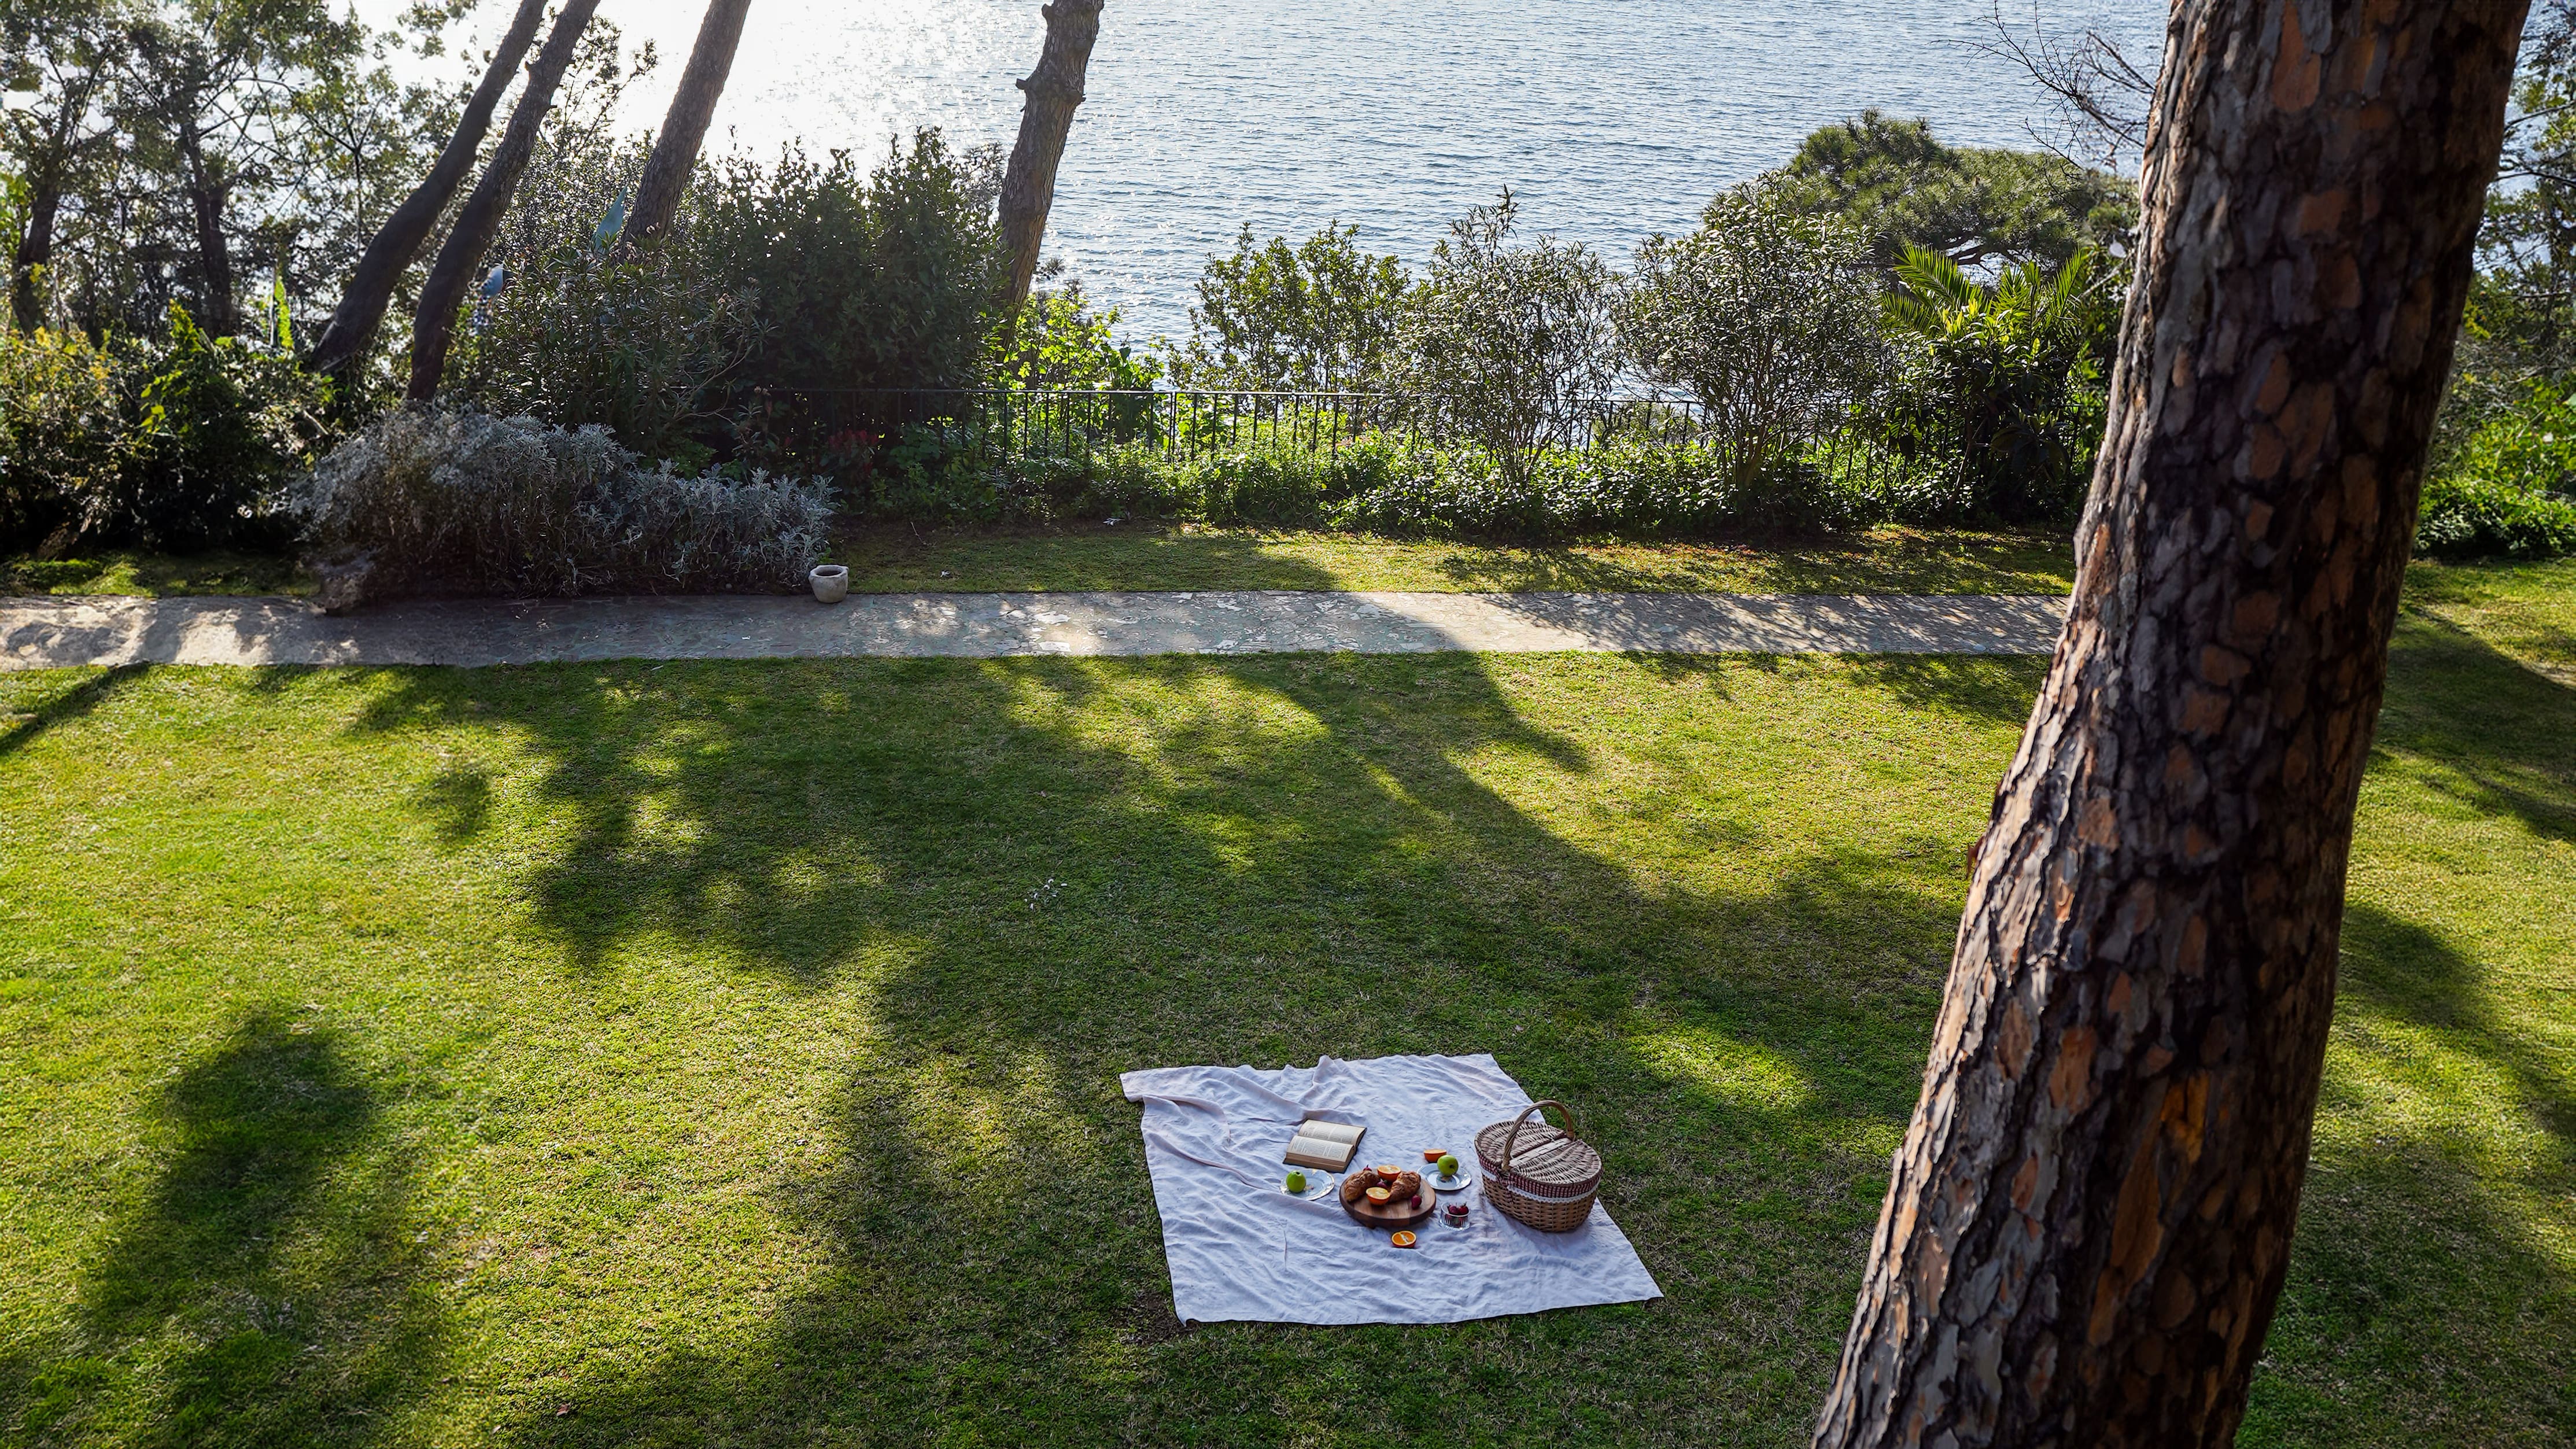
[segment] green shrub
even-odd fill
[[[1731,452],[1714,444],[1619,443],[1580,452],[1560,449],[1502,459],[1479,447],[1435,447],[1375,435],[1326,450],[1288,444],[1172,454],[1158,443],[1107,444],[1084,454],[1006,455],[972,428],[915,426],[884,452],[856,491],[864,511],[881,518],[947,523],[1162,516],[1215,523],[1350,529],[1401,535],[1438,534],[1556,539],[1590,536],[1695,537],[1751,533],[1818,533],[1866,527],[1886,517],[1887,503],[1865,479],[1885,473],[1884,462],[1811,450],[1775,460],[1762,475],[1747,478]]]
[[[2521,384],[2518,397],[2506,393],[2428,481],[2421,504],[2416,542],[2418,552],[2447,557],[2498,556],[2544,558],[2576,553],[2576,393],[2564,377],[2543,377]]]
[[[22,549],[77,521],[81,499],[110,493],[135,444],[127,413],[144,360],[140,349],[120,341],[100,348],[78,334],[40,330],[30,334],[0,331],[0,544]]]
[[[617,230],[644,158],[640,146],[611,144],[602,133],[575,131],[557,137],[523,183],[494,258],[502,265],[499,294],[477,302],[451,362],[447,396],[496,416],[524,412],[561,427],[607,426],[627,448],[693,469],[713,459],[808,467],[848,447],[841,428],[806,396],[810,390],[973,387],[983,382],[1000,254],[980,158],[955,156],[931,130],[868,172],[843,151],[818,161],[791,147],[770,167],[739,159],[700,168],[670,234],[641,250],[619,247]]]
[[[326,457],[299,486],[294,502],[334,608],[412,592],[571,595],[589,592],[772,591],[797,587],[821,547],[831,501],[820,483],[755,474],[741,482],[714,471],[695,477],[643,466],[603,428],[559,429],[530,418],[401,410],[381,416]]]
[[[1911,522],[2032,524],[2067,522],[2081,507],[2106,419],[2103,367],[2119,321],[2100,255],[2085,250],[2051,274],[2034,263],[2008,269],[1992,284],[1979,283],[1940,253],[1910,247],[1896,268],[1900,286],[1886,301],[1886,327],[1903,351],[1882,420],[1893,447],[1909,461],[1901,513]]]
[[[155,359],[137,400],[134,446],[127,465],[83,499],[84,537],[183,552],[221,545],[282,543],[293,531],[286,507],[287,489],[331,432],[325,417],[331,386],[327,379],[304,373],[289,356],[234,337],[211,339],[174,302],[167,350]]]
[[[2490,556],[2537,559],[2576,554],[2576,500],[2491,479],[2452,473],[2430,480],[2425,490],[2416,536],[2418,553],[2455,558]]]
[[[299,370],[290,357],[241,338],[209,339],[182,308],[172,304],[169,337],[159,344],[114,337],[103,345],[58,333],[0,334],[0,528],[14,546],[50,536],[91,544],[136,544],[172,551],[281,542],[290,530],[281,510],[286,487],[328,433],[324,417],[330,384]]]

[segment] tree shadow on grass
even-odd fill
[[[1711,590],[1738,592],[1848,594],[2022,592],[2057,595],[2071,587],[2072,550],[2063,536],[2031,534],[1923,534],[1892,530],[1863,538],[1787,537],[1659,549],[1643,544],[1608,554],[1565,547],[1460,545],[1438,564],[1445,577],[1462,588],[1484,591],[1562,590],[1592,592]]]
[[[2287,1285],[2245,1435],[2247,1444],[2326,1442],[2361,1424],[2384,1426],[2377,1443],[2554,1443],[2576,1431],[2576,1277],[2550,1245],[2565,1229],[2551,1210],[2576,1190],[2576,1088],[2527,1023],[2500,1010],[2480,966],[2426,927],[2364,902],[2346,908],[2336,1039],[2343,1066],[2330,1076],[2319,1105],[2318,1136]]]
[[[738,1353],[677,1348],[638,1368],[578,1373],[569,1417],[533,1416],[513,1436],[524,1443],[1202,1441],[1349,1438],[1360,1399],[1402,1427],[1505,1438],[1659,1425],[1652,1437],[1781,1436],[1803,1423],[1831,1365],[1887,1157],[1912,1101],[1960,891],[1950,842],[1886,821],[1862,845],[1815,844],[1737,888],[1678,887],[1580,846],[1532,807],[1600,769],[1589,745],[1530,724],[1476,657],[848,662],[404,674],[359,728],[484,719],[535,743],[540,794],[574,838],[527,880],[530,913],[580,974],[612,972],[629,944],[675,940],[808,990],[862,981],[877,1036],[823,1121],[835,1160],[776,1189],[775,1208],[825,1248],[825,1263]],[[1492,1049],[1532,1092],[1576,1101],[1614,1167],[1608,1201],[1672,1296],[1661,1303],[1431,1329],[1312,1330],[1230,1325],[1176,1333],[1140,1144],[1116,1076],[1138,1066]]]
[[[154,666],[130,664],[100,669],[64,687],[29,700],[35,707],[0,729],[0,758],[20,751],[57,726],[87,716],[140,681]]]
[[[399,1154],[379,1158],[380,1110],[375,1092],[339,1050],[330,1031],[272,1009],[245,1018],[219,1048],[171,1080],[161,1094],[165,1163],[147,1196],[125,1209],[86,1275],[76,1343],[61,1344],[0,1391],[0,1402],[43,1442],[169,1445],[363,1443],[378,1437],[436,1359],[433,1307],[402,1265],[410,1255],[394,1243],[408,1184]],[[148,1389],[130,1386],[139,1366],[149,1364]]]
[[[2457,626],[2418,608],[2402,613],[2392,651],[2388,700],[2380,720],[2375,752],[2405,761],[2433,788],[2483,813],[2511,815],[2535,833],[2554,840],[2576,840],[2576,689],[2542,676]]]

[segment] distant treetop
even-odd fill
[[[1851,121],[1828,125],[1809,135],[1783,171],[1813,210],[1848,216],[1866,235],[1873,263],[1891,271],[1910,245],[1941,252],[1963,267],[1982,270],[2036,262],[2054,271],[2088,245],[2116,255],[2125,252],[2138,220],[2135,183],[2048,152],[1949,146],[1936,140],[1927,121],[1894,119],[1872,108]]]

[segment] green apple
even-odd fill
[[[1301,1195],[1306,1191],[1308,1183],[1305,1174],[1299,1170],[1291,1170],[1285,1176],[1285,1190],[1292,1195]]]
[[[1456,1176],[1459,1169],[1458,1159],[1453,1155],[1443,1155],[1436,1164],[1438,1171],[1443,1178]]]

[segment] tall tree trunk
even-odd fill
[[[1009,263],[1005,303],[1014,309],[1026,299],[1038,264],[1059,165],[1076,109],[1083,100],[1087,62],[1097,38],[1102,0],[1055,0],[1042,8],[1048,29],[1036,70],[1017,85],[1026,95],[1020,128],[999,195],[999,220]]]
[[[2143,176],[2145,220],[2069,621],[1979,854],[1919,1104],[1900,1150],[1840,1367],[1814,1439],[1817,1445],[2228,1445],[2285,1275],[2327,1035],[2354,805],[2375,722],[2428,438],[2456,337],[2524,11],[2523,0],[2181,0],[2172,15]]]
[[[25,228],[13,250],[10,293],[11,317],[17,330],[30,334],[42,326],[46,318],[36,279],[49,263],[62,194],[61,176],[50,168],[29,177],[29,207]]]
[[[528,75],[527,82],[502,139],[433,262],[416,308],[407,398],[423,404],[434,399],[444,371],[457,314],[473,275],[499,228],[564,73],[599,0],[567,0]]]
[[[724,90],[745,22],[749,0],[710,0],[689,60],[641,176],[624,234],[631,242],[655,238],[669,225],[691,178],[718,100]]]
[[[363,253],[306,364],[317,372],[338,372],[363,353],[380,323],[396,283],[426,241],[439,216],[469,172],[499,99],[527,53],[546,8],[546,0],[524,0],[430,172],[394,211]]]
[[[199,324],[209,337],[227,337],[238,329],[232,265],[223,223],[228,185],[212,175],[193,114],[180,125],[179,138],[188,176],[187,190],[197,233],[202,291]]]

